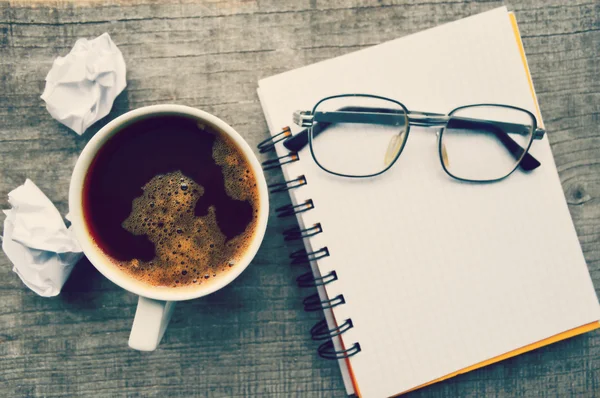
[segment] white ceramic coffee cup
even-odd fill
[[[246,269],[254,257],[263,239],[266,228],[269,208],[267,187],[263,171],[256,157],[247,142],[230,126],[218,118],[201,110],[181,105],[153,105],[128,112],[107,124],[87,143],[75,166],[70,185],[69,198],[69,210],[75,233],[84,253],[92,264],[105,276],[119,286],[139,296],[138,304],[129,340],[129,346],[137,350],[150,351],[156,349],[166,329],[176,301],[187,300],[205,296],[222,288],[231,282]],[[111,137],[125,126],[148,117],[158,115],[181,115],[197,119],[201,123],[212,127],[228,135],[242,151],[248,160],[256,179],[259,198],[258,221],[255,233],[247,249],[235,266],[210,282],[190,287],[154,287],[136,280],[118,269],[93,241],[84,218],[82,197],[85,178],[90,164],[99,150]]]

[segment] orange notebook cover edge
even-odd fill
[[[421,388],[453,377],[498,362],[547,345],[591,331],[600,328],[600,321],[595,321],[566,331],[520,348],[519,348],[459,370],[452,373],[398,394],[396,396],[404,394]],[[519,49],[528,80],[529,85],[536,109],[536,115],[541,126],[544,127],[536,94],[534,88],[523,45],[515,16],[513,12],[508,13]],[[350,358],[345,358],[356,396],[361,397],[359,387],[351,365]]]

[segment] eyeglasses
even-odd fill
[[[506,178],[519,167],[525,171],[531,171],[541,165],[528,151],[534,139],[541,139],[546,132],[537,126],[536,118],[531,112],[514,106],[491,104],[481,104],[458,107],[446,115],[436,113],[409,111],[402,103],[385,97],[363,94],[347,94],[328,97],[321,100],[309,111],[296,111],[293,116],[294,123],[307,129],[285,140],[284,146],[293,152],[298,152],[309,144],[312,157],[318,166],[325,171],[338,176],[355,178],[374,177],[390,169],[400,156],[407,142],[411,125],[436,128],[438,153],[443,170],[450,176],[459,180],[477,182],[493,182]]]

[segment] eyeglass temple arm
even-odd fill
[[[336,122],[343,122],[366,123],[388,125],[396,125],[398,120],[398,116],[394,114],[395,110],[384,108],[371,108],[347,106],[340,109],[334,112],[317,112],[319,119],[319,123],[314,125],[313,124],[314,117],[310,111],[296,111],[293,115],[293,121],[296,125],[304,127],[313,126],[311,127],[320,126],[319,130],[312,132],[315,136],[319,134],[327,128],[329,124]],[[309,130],[305,129],[284,141],[284,145],[288,150],[298,152],[308,145],[309,137]],[[371,114],[364,113],[365,110],[369,110]]]
[[[345,107],[336,111],[326,112],[316,112],[314,115],[310,112],[304,112],[298,111],[294,112],[294,123],[306,127],[311,126],[313,121],[324,123],[364,123],[384,125],[403,125],[405,120],[404,115],[397,112],[397,110],[384,108]],[[410,111],[408,114],[408,121],[414,125],[423,126],[444,126],[452,117],[452,120],[461,120],[470,121],[482,124],[492,124],[498,126],[502,131],[517,134],[525,135],[529,134],[529,126],[521,124],[498,121],[452,116],[437,113]],[[546,131],[538,127],[534,133],[534,139],[542,139]]]
[[[365,123],[385,125],[402,125],[406,122],[404,117],[399,118],[395,110],[380,108],[345,107],[337,111],[327,112],[318,112],[314,115],[309,112],[294,112],[294,123],[301,126],[321,127],[316,131],[312,131],[316,136],[323,131],[332,123],[340,122],[351,123]],[[512,132],[525,134],[525,126],[520,124],[453,117],[452,121],[456,127],[471,128],[478,128],[493,133],[511,154],[516,159],[523,157],[519,165],[524,171],[530,171],[540,166],[540,162],[528,152],[523,156],[524,149],[505,132],[503,128]],[[409,123],[420,126],[443,126],[448,122],[449,116],[441,114],[422,112],[412,112],[408,115]],[[284,141],[284,145],[288,150],[298,152],[308,144],[309,131],[306,129]],[[541,139],[546,131],[538,128],[534,133],[534,139]],[[313,125],[313,121],[319,122]],[[364,112],[366,110],[371,112]]]
[[[477,124],[471,127],[478,127],[483,128],[484,125],[493,125],[501,129],[502,132],[524,135],[528,135],[530,126],[522,124],[490,120],[471,118],[452,116],[434,113],[411,111],[408,115],[409,122],[415,125],[426,126],[432,126],[445,125],[451,118],[453,122],[458,120],[463,121],[469,121]],[[542,139],[545,134],[545,130],[541,128],[536,128],[533,139]]]
[[[476,120],[465,118],[452,118],[453,128],[464,129],[476,129],[485,130],[495,135],[497,139],[501,142],[510,153],[515,160],[521,159],[519,166],[526,171],[530,171],[535,169],[540,166],[540,162],[528,153],[523,154],[526,150],[515,141],[504,131],[496,124],[492,123],[483,122]]]

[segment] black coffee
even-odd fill
[[[181,116],[155,116],[128,125],[115,134],[98,152],[89,169],[84,183],[83,206],[86,223],[97,246],[123,271],[138,280],[154,286],[191,286],[209,282],[235,265],[246,250],[255,232],[258,216],[259,203],[256,178],[243,153],[229,137],[211,127],[200,124],[197,120]]]

